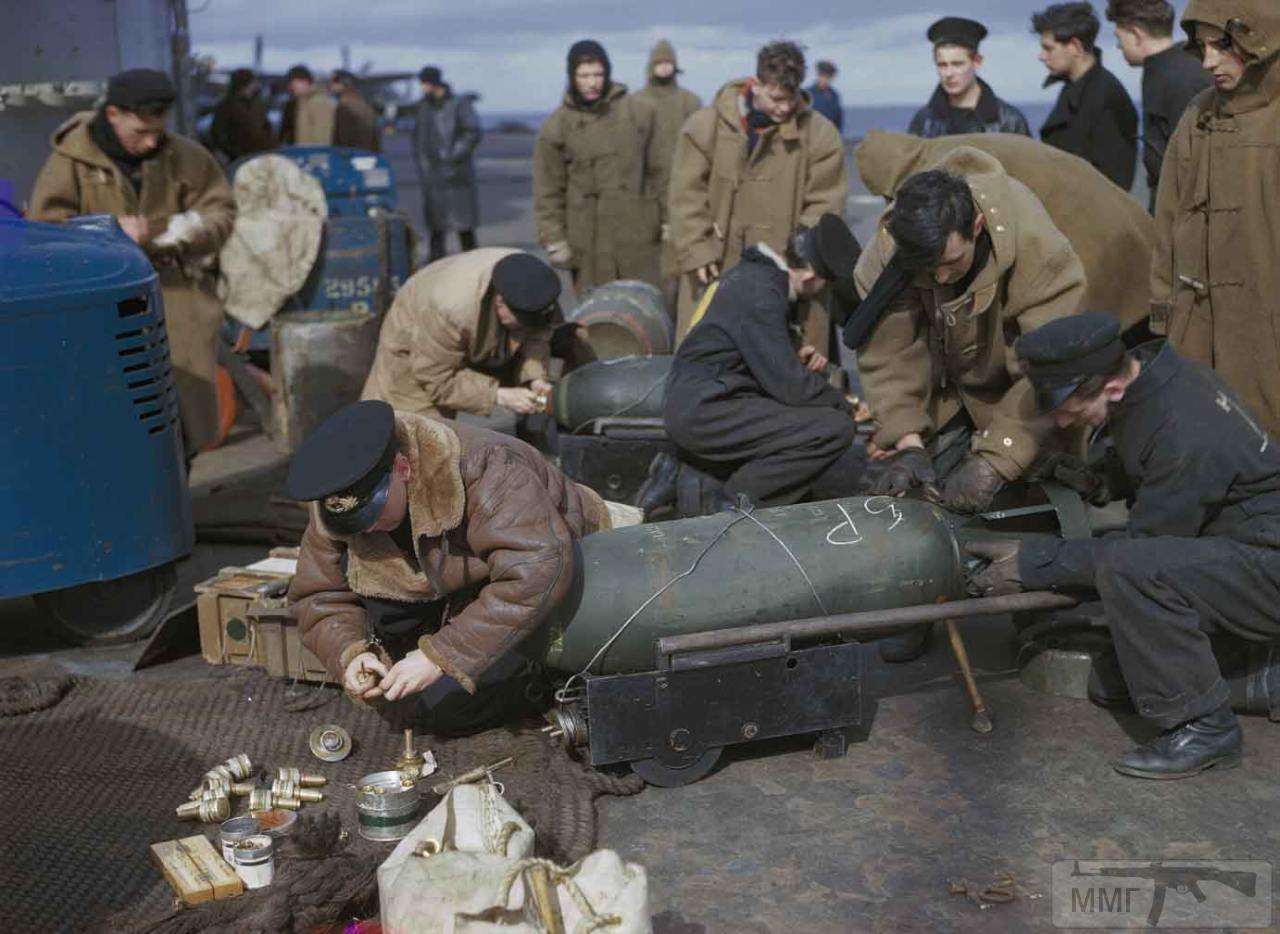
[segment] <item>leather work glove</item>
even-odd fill
[[[996,494],[1004,485],[1005,481],[985,457],[971,453],[945,480],[941,492],[941,501],[943,506],[957,513],[971,514],[981,512],[989,508]]]
[[[969,591],[976,596],[985,597],[1006,595],[1022,592],[1023,586],[1019,568],[1019,559],[1022,543],[1015,539],[993,539],[974,539],[965,543],[965,550],[970,556],[986,561],[970,576]]]
[[[902,496],[919,487],[926,498],[936,502],[937,494],[937,477],[930,458],[924,448],[905,448],[889,458],[884,469],[872,485],[871,495]]]
[[[548,258],[551,266],[561,269],[572,269],[573,253],[567,241],[558,241],[547,246]]]
[[[1097,469],[1082,459],[1066,453],[1054,453],[1043,458],[1027,478],[1034,482],[1054,481],[1076,492],[1087,502],[1096,506],[1104,506],[1115,498],[1105,473]]]

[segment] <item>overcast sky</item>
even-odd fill
[[[789,38],[805,44],[810,62],[829,57],[841,70],[838,83],[847,106],[922,103],[935,84],[925,30],[934,19],[951,13],[983,19],[992,33],[982,48],[987,60],[982,73],[1000,95],[1014,101],[1051,101],[1057,91],[1041,89],[1044,73],[1030,29],[1030,15],[1050,0],[971,0],[952,6],[925,0],[672,0],[363,0],[189,0],[194,50],[214,57],[220,68],[252,64],[253,36],[261,32],[265,42],[264,67],[280,71],[300,61],[322,70],[341,64],[341,47],[348,44],[355,69],[370,60],[376,70],[416,70],[426,63],[438,64],[453,87],[482,94],[482,106],[490,112],[546,112],[555,107],[565,86],[564,57],[570,43],[586,36],[602,42],[613,60],[614,78],[635,87],[641,82],[648,50],[661,37],[674,42],[684,71],[681,82],[706,98],[725,80],[751,72],[756,49],[771,38]],[[1104,21],[1100,40],[1106,63],[1138,98],[1139,70],[1128,68],[1115,48],[1111,25]]]

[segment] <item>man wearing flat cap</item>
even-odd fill
[[[559,307],[560,279],[550,267],[529,253],[503,248],[482,248],[434,262],[413,275],[400,289],[383,323],[373,364],[361,397],[386,401],[399,411],[449,418],[461,412],[488,417],[498,405],[522,415],[537,410],[537,398],[550,391],[548,367],[553,329],[563,322]]]
[[[927,37],[932,44],[934,61],[939,83],[928,103],[915,114],[909,126],[908,133],[926,138],[973,133],[1011,133],[1030,136],[1029,125],[1020,110],[997,97],[989,85],[977,75],[984,61],[978,45],[987,35],[987,28],[977,21],[958,17],[946,17],[935,22],[928,30]]]
[[[384,401],[361,401],[339,410],[306,438],[294,456],[287,479],[288,496],[310,503],[310,518],[287,599],[304,643],[354,699],[404,702],[382,710],[391,719],[438,733],[464,733],[489,727],[547,701],[536,663],[547,622],[568,611],[582,569],[574,551],[579,538],[610,525],[606,506],[595,493],[567,479],[525,443],[479,428],[392,410]]]
[[[828,498],[856,493],[861,475],[862,454],[855,447],[854,405],[826,379],[827,359],[810,344],[795,348],[789,323],[796,306],[816,297],[830,285],[852,289],[851,274],[859,248],[843,219],[826,213],[814,227],[801,226],[794,231],[782,256],[763,243],[747,248],[740,263],[711,285],[694,312],[692,328],[675,355],[666,387],[664,423],[683,460],[723,482],[723,494],[711,497],[708,509],[724,508],[744,493],[753,505],[787,505],[809,498]],[[651,510],[675,497],[680,465],[661,454],[651,466],[650,480],[641,494],[641,506]]]
[[[1024,336],[1015,347],[1041,408],[1061,426],[1108,427],[1134,492],[1126,530],[1099,538],[1068,541],[1042,535],[1019,542],[973,541],[969,552],[991,562],[973,578],[974,589],[985,596],[1031,589],[1099,592],[1115,646],[1115,658],[1098,665],[1089,693],[1098,703],[1128,703],[1163,732],[1114,763],[1121,774],[1152,779],[1184,778],[1214,767],[1239,764],[1243,738],[1208,637],[1215,632],[1262,643],[1280,637],[1280,449],[1215,373],[1179,355],[1161,340],[1125,351],[1118,321],[1107,313],[1093,312],[1052,322]],[[1108,684],[1103,676],[1117,662],[1124,681]]]
[[[221,166],[202,145],[166,130],[166,121],[177,95],[167,74],[139,68],[112,76],[102,108],[74,115],[52,136],[53,151],[34,183],[29,217],[42,221],[61,221],[76,215],[103,213],[114,215],[125,233],[138,243],[156,267],[163,294],[169,350],[174,370],[186,454],[189,460],[216,437],[219,413],[215,385],[217,343],[223,315],[215,295],[212,262],[232,231],[236,205]]]

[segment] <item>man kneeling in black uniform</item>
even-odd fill
[[[814,227],[801,227],[791,236],[785,259],[762,243],[744,251],[741,263],[708,288],[693,316],[693,326],[674,357],[666,388],[664,422],[684,461],[723,481],[723,490],[703,502],[710,511],[733,505],[743,493],[754,506],[791,505],[807,498],[831,498],[856,493],[863,462],[862,450],[854,447],[856,425],[851,400],[824,378],[828,360],[810,345],[794,349],[789,328],[790,311],[797,300],[811,298],[829,286],[849,288],[860,248],[844,221],[829,213]],[[650,508],[674,496],[678,463],[661,456],[654,464],[640,504]]]
[[[1090,697],[1101,703],[1127,702],[1164,732],[1114,763],[1121,774],[1152,779],[1176,779],[1239,763],[1243,737],[1208,635],[1221,632],[1258,643],[1280,638],[1280,450],[1212,370],[1183,358],[1161,340],[1127,351],[1121,343],[1119,321],[1098,311],[1054,320],[1020,338],[1015,348],[1042,411],[1051,412],[1059,427],[1108,425],[1134,492],[1126,530],[1098,539],[1063,540],[1047,536],[1014,541],[970,541],[968,551],[991,562],[973,578],[976,591],[984,595],[1041,589],[1095,589],[1101,596],[1124,684],[1090,684]]]

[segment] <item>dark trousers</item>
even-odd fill
[[[1097,567],[1096,581],[1124,677],[1138,712],[1165,730],[1208,713],[1227,702],[1229,693],[1210,643],[1210,633],[1226,633],[1252,641],[1269,641],[1280,637],[1280,550],[1224,537],[1180,538],[1163,536],[1143,539],[1116,539],[1103,544]]]
[[[497,660],[485,673],[474,694],[470,694],[451,678],[446,676],[423,692],[378,707],[380,714],[396,729],[413,728],[419,732],[442,736],[468,735],[539,713],[550,705],[550,682],[540,664],[513,652]],[[467,594],[464,599],[453,598],[425,603],[406,603],[368,598],[363,599],[371,630],[383,644],[393,659],[398,660],[416,648],[419,637],[437,632],[444,621],[447,601],[452,603],[453,613],[458,612],[475,595]]]
[[[767,507],[793,504],[807,498],[834,498],[858,493],[866,454],[860,445],[855,448],[856,425],[849,415],[835,408],[787,406],[764,397],[694,398],[676,412],[669,407],[665,425],[674,443],[699,466],[723,480],[725,492],[732,497],[744,492],[753,504]],[[678,387],[671,391],[683,393],[686,387]]]
[[[429,251],[428,262],[432,262],[447,255],[447,232],[432,230],[429,234]],[[475,249],[477,245],[475,230],[460,230],[458,234],[461,251],[465,252]]]

